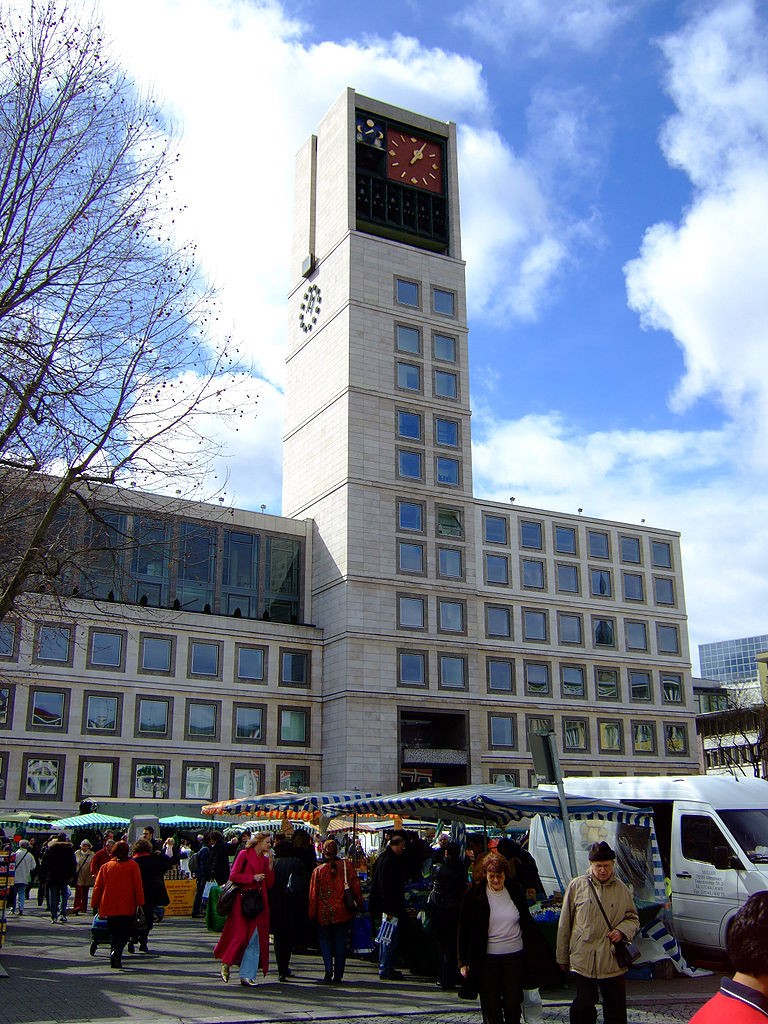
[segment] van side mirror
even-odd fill
[[[731,869],[742,870],[743,868],[739,858],[734,855],[728,846],[718,846],[714,848],[713,860],[714,866],[717,870],[724,870]]]

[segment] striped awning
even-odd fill
[[[59,829],[78,828],[97,828],[126,826],[130,824],[130,819],[113,815],[108,815],[95,812],[59,819],[48,824],[51,831]]]
[[[222,801],[202,807],[202,814],[212,816],[284,818],[316,822],[324,814],[330,817],[335,816],[335,807],[357,798],[372,799],[380,794],[373,793],[356,793],[352,791],[344,792],[310,792],[306,793],[282,792],[234,800]]]

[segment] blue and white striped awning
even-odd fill
[[[336,806],[357,798],[372,799],[380,795],[376,793],[356,793],[352,791],[345,792],[312,792],[304,793],[282,792],[220,802],[203,806],[202,811],[203,815],[216,816],[225,815],[234,817],[285,816],[295,816],[307,820],[311,820],[323,814],[334,816]]]
[[[453,818],[466,821],[487,822],[502,825],[538,814],[561,816],[561,808],[558,796],[549,792],[489,784],[485,786],[467,786],[425,789],[402,793],[371,797],[362,794],[345,802],[338,801],[323,807],[324,813],[365,813],[387,815],[395,814],[415,818]],[[582,815],[589,816],[608,812],[636,813],[636,809],[615,801],[609,801],[569,794],[566,798],[568,813],[574,817]]]
[[[126,826],[130,824],[130,819],[113,815],[108,815],[95,812],[86,814],[62,818],[50,823],[48,827],[52,831],[59,829],[82,828],[80,829]]]

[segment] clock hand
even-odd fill
[[[426,145],[426,142],[424,142],[419,150],[414,150],[413,156],[410,161],[411,166],[419,160],[423,158],[424,153],[424,149]]]

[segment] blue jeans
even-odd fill
[[[57,884],[49,883],[49,904],[52,921],[59,917],[66,919],[66,910],[69,890],[67,884]]]
[[[254,981],[257,980],[257,976],[260,960],[260,943],[258,929],[255,929],[251,938],[242,956],[239,973],[241,979]]]
[[[344,973],[348,945],[352,921],[322,926],[318,926],[318,941],[324,964],[326,977],[332,977],[334,981],[341,981]]]
[[[394,929],[390,943],[379,943],[379,975],[384,976],[391,974],[395,967],[395,960],[399,937],[399,921]]]

